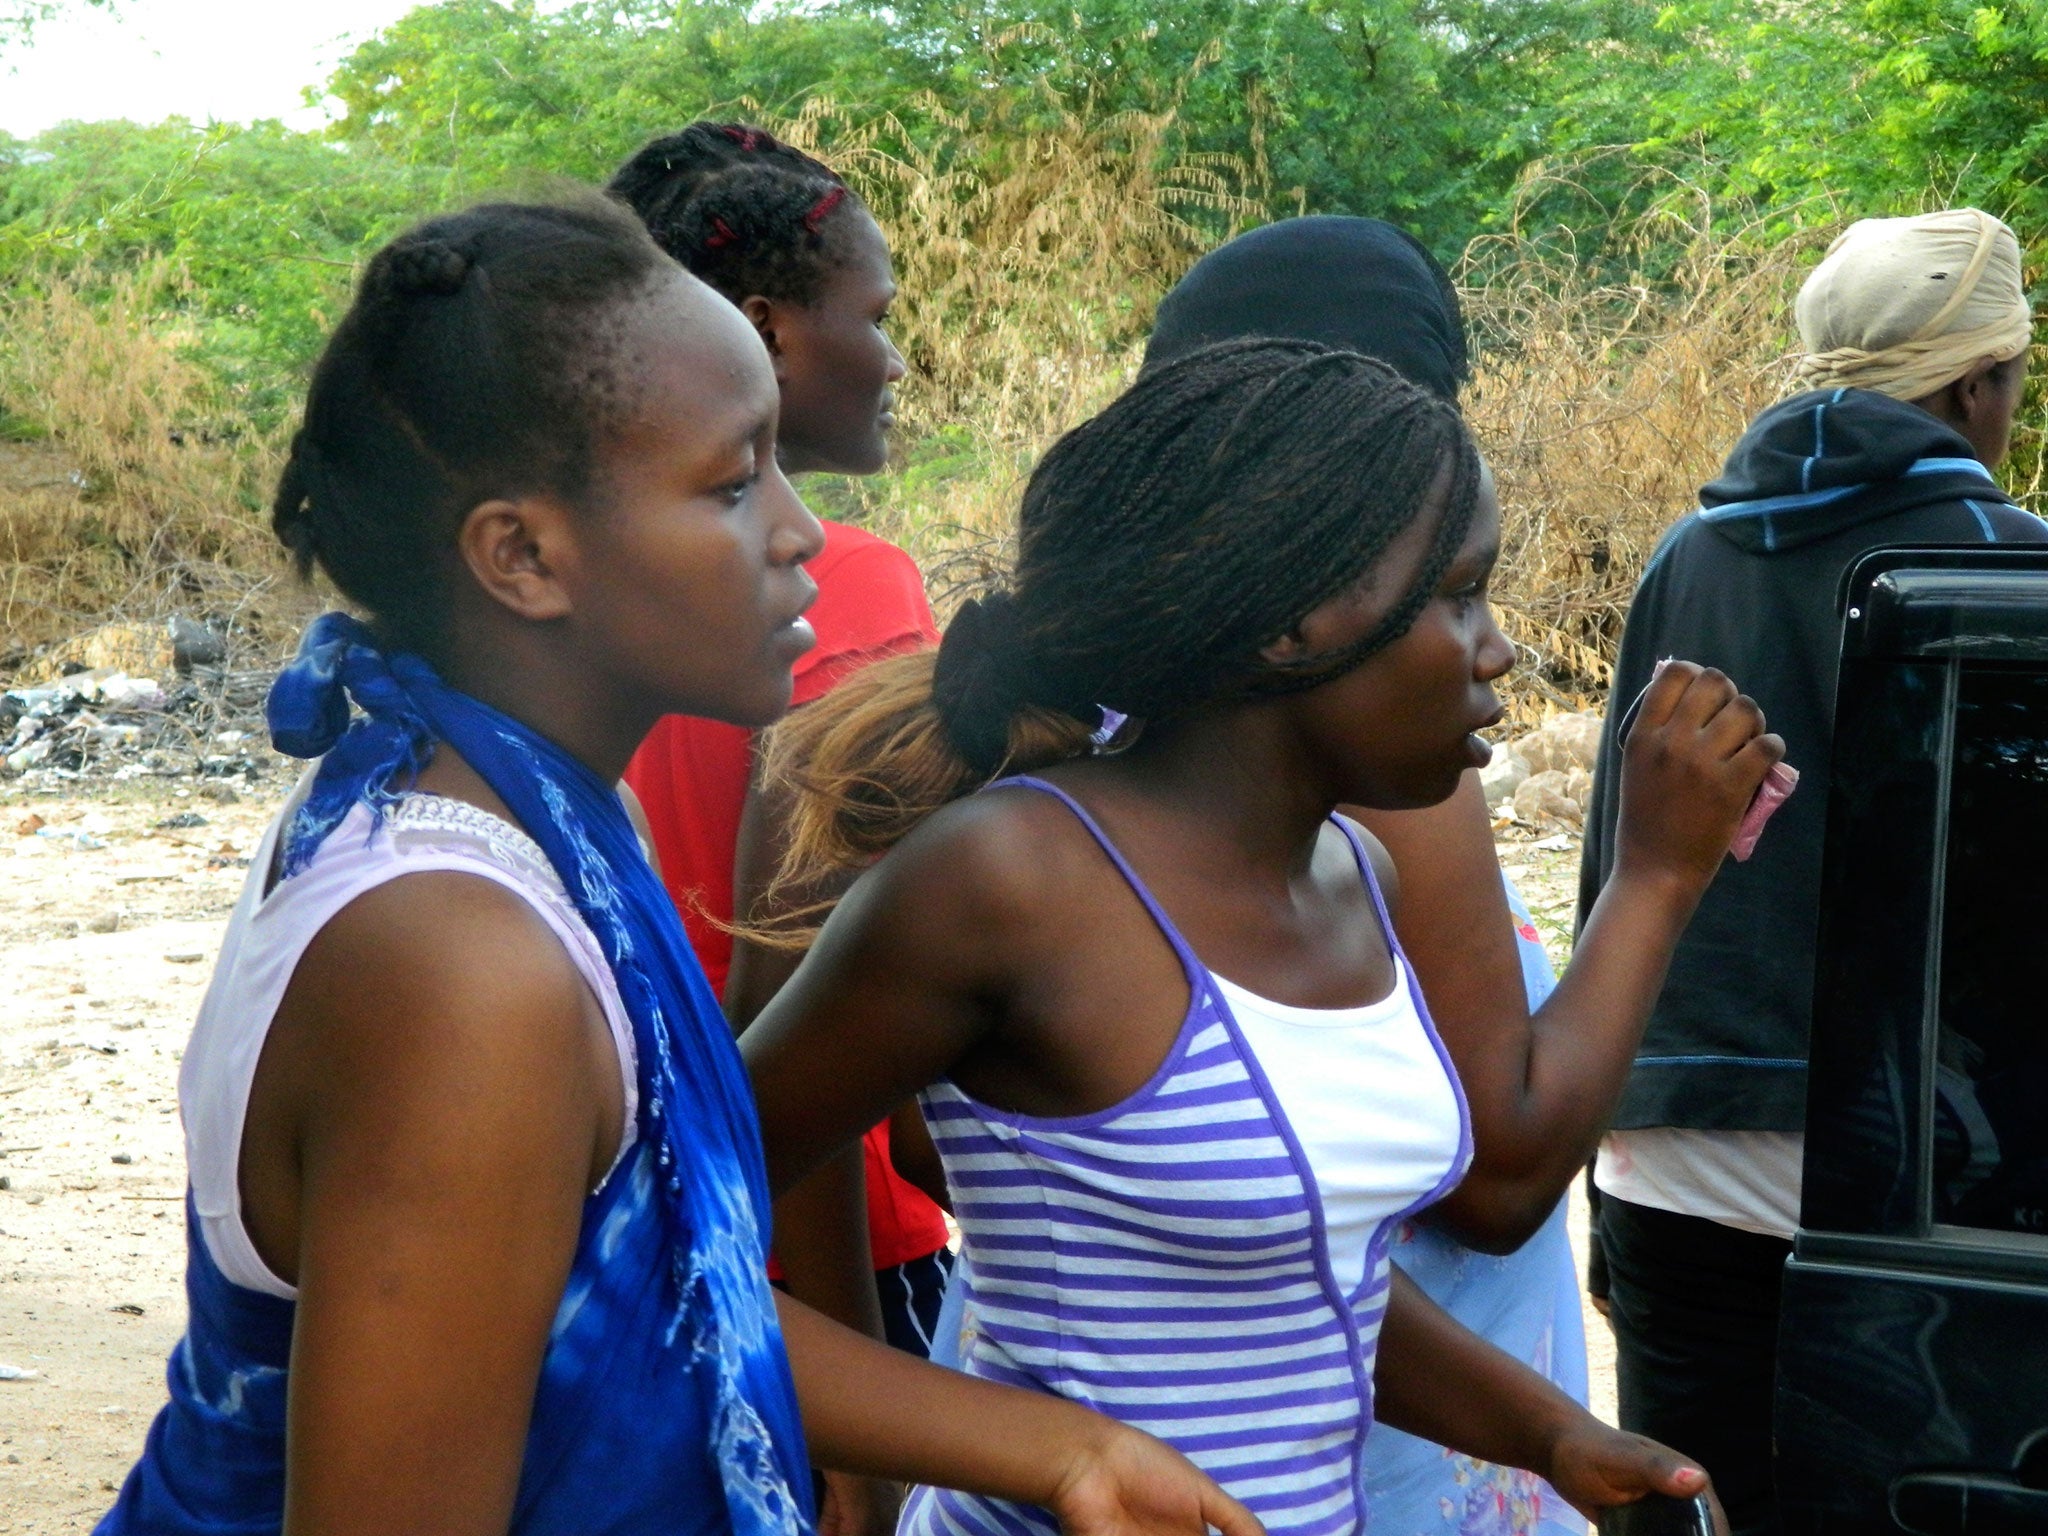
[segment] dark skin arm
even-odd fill
[[[866,1218],[864,1157],[857,1143],[835,1154],[811,1179],[776,1196],[775,1247],[790,1292],[810,1306],[878,1340],[885,1334],[872,1272]],[[767,789],[758,784],[750,788],[742,816],[735,861],[735,911],[761,919],[763,899],[782,857],[790,801],[786,790]],[[788,980],[804,957],[805,949],[766,944],[737,935],[723,998],[726,1015],[736,1034],[742,1033]],[[825,888],[800,893],[794,904],[799,911],[812,902],[836,899],[849,881],[840,880]]]
[[[1187,1004],[1185,980],[1147,919],[1062,811],[1022,792],[998,792],[936,816],[852,888],[798,974],[742,1041],[761,1110],[773,1188],[791,1184],[909,1090],[945,1075],[992,1102],[1018,1108],[1016,1085],[1039,1083],[1044,1096],[1020,1107],[1028,1114],[1070,1114],[1115,1104],[1151,1074]],[[1540,1380],[1444,1319],[1442,1329],[1397,1330],[1382,1351],[1409,1354],[1391,1367],[1398,1381],[1431,1382],[1437,1418],[1409,1414],[1444,1443],[1482,1455],[1508,1453],[1586,1503],[1607,1503],[1653,1490],[1683,1496],[1701,1485],[1680,1475],[1681,1459],[1617,1435]],[[1092,943],[1123,985],[1069,961]],[[1477,1360],[1487,1366],[1477,1387],[1497,1395],[1480,1411],[1463,1375]],[[1356,892],[1357,872],[1339,838],[1330,868]],[[1123,1035],[1142,1035],[1161,1001],[1164,1032],[1127,1053]],[[1525,1420],[1543,1424],[1542,1435],[1507,1433]],[[1129,824],[1118,829],[1119,842],[1139,843]],[[1106,1012],[1089,1017],[1087,999],[1097,999]],[[1027,1073],[1012,1067],[1029,1056],[1038,1063]]]
[[[1404,897],[1397,927],[1469,1099],[1474,1129],[1474,1163],[1459,1187],[1429,1217],[1466,1245],[1491,1253],[1511,1253],[1536,1232],[1590,1157],[1612,1116],[1678,939],[1715,871],[1762,774],[1783,752],[1775,737],[1736,761],[1761,717],[1721,674],[1673,665],[1646,701],[1625,753],[1617,871],[1591,913],[1563,979],[1541,1009],[1530,1015],[1487,811],[1474,774],[1467,774],[1453,798],[1428,810],[1353,812],[1380,837],[1402,872]],[[1684,715],[1672,715],[1674,704],[1695,676]],[[1710,718],[1700,711],[1717,701],[1726,707]]]
[[[1129,1536],[1217,1528],[1227,1536],[1264,1536],[1257,1518],[1159,1442],[1053,1395],[1006,1388],[936,1366],[843,1329],[792,1299],[781,1298],[779,1310],[813,1454],[859,1472],[968,1490],[1052,1510],[1070,1536]]]
[[[349,1531],[496,1533],[509,1521],[539,1365],[576,1246],[585,1192],[601,1177],[619,1140],[623,1097],[615,1055],[593,1000],[556,939],[520,900],[487,881],[452,873],[405,876],[353,902],[308,947],[266,1044],[252,1092],[241,1163],[247,1222],[265,1263],[299,1288],[289,1385],[285,1530],[295,1536]]]
[[[1582,1513],[1594,1518],[1601,1507],[1638,1501],[1649,1486],[1676,1497],[1691,1497],[1708,1490],[1708,1478],[1695,1464],[1656,1441],[1599,1426],[1570,1398],[1525,1365],[1460,1326],[1396,1266],[1383,1325],[1375,1381],[1375,1420],[1439,1444],[1454,1434],[1465,1453],[1498,1465],[1551,1468],[1547,1479]],[[1458,1380],[1464,1400],[1454,1404],[1444,1389],[1446,1379]],[[1718,1530],[1727,1529],[1715,1499]]]
[[[295,1536],[375,1530],[410,1536],[500,1536],[510,1519],[538,1371],[576,1247],[586,1195],[612,1163],[623,1125],[617,1057],[597,1004],[555,937],[522,901],[491,882],[459,874],[405,875],[353,902],[309,946],[266,1043],[250,1105],[241,1166],[247,1223],[266,1265],[300,1289],[291,1363],[285,1530]],[[1049,1506],[1076,1536],[1191,1536],[1213,1526],[1232,1536],[1262,1536],[1258,1522],[1176,1454],[1149,1438],[1067,1403],[945,1372],[866,1339],[793,1302],[784,1303],[787,1339],[807,1430],[820,1458],[896,1479],[913,1477]]]
[[[876,1341],[886,1336],[871,1260],[863,1148],[857,1143],[834,1155],[810,1178],[777,1198],[774,1207],[775,1250],[787,1292],[822,1314]],[[763,786],[756,775],[744,804],[735,854],[734,911],[760,920],[765,917],[764,899],[783,856],[790,803],[787,788]],[[805,954],[801,947],[779,947],[736,935],[723,998],[724,1011],[736,1034],[744,1030],[793,973]],[[900,1486],[835,1470],[825,1472],[826,1495],[819,1513],[819,1536],[885,1536],[894,1528],[903,1493]],[[846,879],[797,895],[795,910],[842,895]]]

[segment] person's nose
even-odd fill
[[[1515,657],[1514,647],[1495,622],[1492,606],[1487,604],[1484,614],[1484,625],[1475,654],[1475,677],[1483,683],[1491,684],[1512,670]]]
[[[780,466],[771,460],[769,483],[763,486],[764,497],[769,503],[768,559],[776,566],[798,566],[814,558],[822,551],[824,536],[822,525],[800,497]]]
[[[884,339],[888,354],[888,362],[885,376],[887,384],[894,385],[907,375],[907,363],[892,341],[884,335]]]

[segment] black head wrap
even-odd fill
[[[1380,219],[1343,216],[1311,216],[1281,221],[1243,234],[1202,257],[1161,302],[1144,359],[1147,371],[1215,342],[1263,336],[1307,341],[1380,359],[1415,384],[1453,402],[1469,368],[1456,291],[1445,271],[1414,236]]]

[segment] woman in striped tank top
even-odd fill
[[[1393,1225],[1450,1189],[1470,1155],[1462,1098],[1389,924],[1373,845],[1333,808],[1431,805],[1488,753],[1474,734],[1500,717],[1492,686],[1512,660],[1484,600],[1500,532],[1493,492],[1455,410],[1369,359],[1303,342],[1251,341],[1208,348],[1157,370],[1047,453],[1024,495],[1015,585],[962,608],[938,652],[878,664],[786,727],[770,758],[802,791],[789,873],[801,881],[893,848],[844,898],[797,974],[745,1038],[774,1183],[785,1185],[838,1154],[888,1105],[921,1089],[975,1273],[969,1373],[1065,1396],[1168,1439],[1254,1510],[1274,1533],[1352,1533],[1367,1525],[1359,1455],[1373,1416],[1490,1461],[1532,1469],[1585,1509],[1701,1489],[1705,1477],[1672,1451],[1603,1426],[1549,1383],[1448,1320],[1387,1262]],[[1629,794],[1723,805],[1732,827],[1776,748],[1726,680],[1680,663],[1667,670],[1631,740]],[[908,1536],[994,1536],[1050,1529],[1037,1510],[920,1489],[903,1516]],[[1131,718],[1093,750],[1109,714]]]

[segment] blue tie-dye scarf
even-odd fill
[[[698,1380],[736,1536],[800,1536],[811,1524],[810,1483],[794,1392],[765,1270],[769,1202],[756,1113],[739,1055],[673,907],[646,860],[614,788],[545,737],[445,684],[417,655],[385,652],[365,625],[330,613],[309,628],[296,661],[277,679],[266,709],[275,746],[291,756],[323,758],[307,797],[284,834],[283,874],[289,879],[360,800],[381,811],[408,787],[443,740],[488,783],[544,852],[610,962],[635,1037],[639,1075],[639,1135],[656,1150],[672,1229],[673,1316],[665,1343],[688,1350],[686,1363]]]

